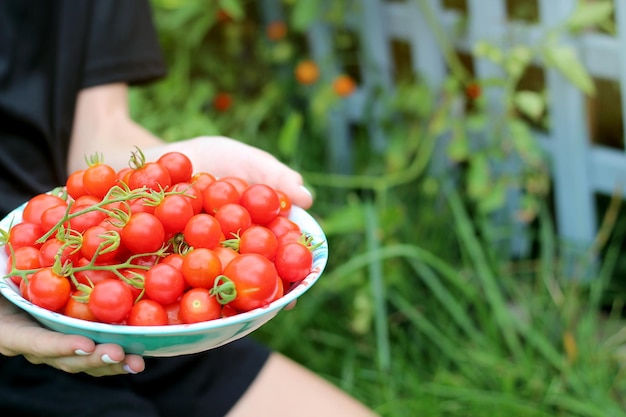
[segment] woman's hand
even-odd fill
[[[136,373],[143,371],[145,364],[142,357],[135,355],[126,355],[120,346],[112,344],[96,344],[90,339],[77,335],[66,335],[48,330],[38,324],[26,314],[0,296],[0,354],[7,356],[23,355],[28,361],[34,364],[45,364],[66,372],[73,373],[83,372],[93,376],[101,376],[121,374]]]

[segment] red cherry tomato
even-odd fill
[[[137,189],[142,187],[146,187],[158,191],[164,190],[170,187],[172,183],[169,173],[163,165],[155,162],[147,162],[141,166],[135,169],[129,174],[128,181],[128,185],[131,190]]]
[[[101,199],[107,194],[111,187],[116,186],[117,176],[116,171],[110,166],[106,164],[100,163],[88,167],[83,174],[82,180],[84,189],[86,193]]]
[[[165,263],[161,263],[151,267],[144,275],[144,284],[145,292],[148,298],[164,305],[172,303],[182,296],[186,284],[182,272],[171,265]]]
[[[236,292],[236,298],[228,304],[236,309],[243,312],[268,305],[274,299],[277,289],[278,275],[273,263],[263,256],[258,254],[248,253],[250,254],[242,254],[232,260],[223,270],[223,274],[235,284]]]
[[[258,225],[252,225],[241,234],[239,241],[239,251],[241,254],[248,253],[255,253],[263,255],[271,261],[273,261],[278,248],[278,240],[272,231],[265,227]]]
[[[132,326],[159,326],[168,324],[168,314],[163,305],[156,301],[148,299],[142,299],[133,305],[129,313],[126,323]]]
[[[164,154],[157,159],[157,163],[163,166],[168,172],[170,176],[171,184],[176,184],[182,182],[186,182],[190,181],[193,173],[192,161],[183,153],[173,151]]]
[[[248,211],[244,207],[237,203],[229,203],[218,208],[214,215],[215,219],[219,222],[221,230],[226,239],[230,239],[239,235],[252,225],[252,220]]]
[[[296,282],[302,280],[311,272],[313,261],[313,257],[310,248],[298,242],[289,242],[278,247],[276,255],[275,262],[276,269],[280,277],[287,282]]]
[[[190,218],[183,231],[184,241],[193,248],[213,248],[217,246],[221,240],[222,234],[220,224],[216,218],[206,213],[200,213]]]
[[[14,253],[9,256],[7,261],[6,272],[10,273],[13,268],[23,271],[34,270],[39,269],[41,266],[39,255],[40,250],[32,246],[23,246],[14,250]],[[22,278],[18,274],[10,277],[13,282],[18,286]]]
[[[114,246],[119,244],[119,235],[116,231],[111,231],[101,225],[97,225],[87,229],[82,236],[82,244],[80,248],[80,252],[83,257],[89,260],[96,258],[99,262],[107,262],[116,258],[119,251],[119,246]]]
[[[264,225],[268,223],[272,220],[279,214],[281,207],[280,199],[276,191],[272,188],[264,184],[253,184],[247,188],[241,196],[239,203],[248,210],[252,218],[252,222],[260,225]]]
[[[197,248],[186,254],[183,259],[182,270],[182,274],[187,284],[192,287],[212,288],[216,277],[222,272],[222,267],[220,259],[212,250],[205,248]]]
[[[131,215],[127,223],[122,229],[121,237],[123,245],[132,252],[136,254],[154,252],[161,248],[164,243],[165,235],[165,230],[163,225],[157,217],[152,214],[144,212],[139,212]]]
[[[228,203],[237,203],[240,196],[236,188],[229,181],[218,180],[209,184],[202,193],[203,197],[203,206],[205,211],[210,214],[214,214],[220,207]]]
[[[41,221],[41,217],[44,211],[50,207],[56,205],[67,205],[66,201],[56,195],[46,194],[40,194],[35,196],[28,201],[25,206],[22,215],[23,221],[40,225]]]
[[[154,215],[160,220],[164,227],[166,233],[175,233],[182,232],[190,218],[194,215],[194,209],[188,197],[182,195],[172,194],[164,197],[160,204],[155,207],[154,211]]]
[[[217,300],[215,296],[211,295],[209,290],[205,288],[194,288],[187,291],[181,298],[179,316],[184,323],[195,323],[218,319],[221,315],[222,306]]]
[[[126,320],[134,303],[134,298],[131,290],[125,283],[118,279],[107,279],[95,284],[89,296],[88,306],[91,311],[99,321],[106,323],[121,323]]]
[[[96,317],[91,311],[87,303],[82,301],[77,300],[74,296],[85,296],[81,291],[75,291],[70,297],[67,302],[63,311],[64,315],[71,317],[94,322],[99,321]]]
[[[22,222],[14,225],[9,231],[9,235],[5,249],[6,253],[10,254],[10,248],[16,249],[23,246],[32,246],[38,248],[43,244],[36,241],[43,235],[43,233],[39,224],[28,222]]]
[[[64,308],[71,294],[71,287],[70,282],[67,278],[56,273],[49,267],[41,269],[33,274],[28,281],[27,289],[30,301],[35,304],[46,309],[53,311],[59,311]]]
[[[194,214],[200,213],[203,209],[203,204],[202,193],[197,185],[187,182],[180,182],[173,185],[170,190],[173,192],[183,192],[184,197],[189,201],[193,208]]]
[[[72,172],[68,177],[65,184],[68,195],[74,199],[76,199],[86,194],[87,192],[84,187],[83,179],[84,169],[83,169]]]

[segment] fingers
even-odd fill
[[[120,346],[113,344],[104,344],[96,345],[94,341],[80,335],[67,335],[47,330],[34,321],[26,314],[17,310],[4,301],[0,301],[0,354],[11,356],[22,355],[30,362],[34,364],[45,364],[70,373],[84,372],[91,375],[96,376],[136,373],[143,371],[146,366],[142,357],[135,355],[126,355]]]
[[[281,162],[271,154],[263,150],[226,137],[200,137],[167,145],[170,149],[176,149],[185,153],[191,158],[196,171],[206,171],[219,176],[239,176],[247,181],[263,183],[283,191],[291,200],[293,204],[306,209],[312,205],[313,199],[311,192],[304,187],[302,176],[297,172]]]
[[[35,364],[47,364],[68,373],[77,373],[82,372],[96,377],[123,374],[135,374],[145,370],[145,364],[142,357],[135,355],[125,355],[120,346],[113,344],[102,344],[96,346],[91,353],[79,351],[73,355],[53,357],[45,357],[29,355],[24,355],[26,359]]]

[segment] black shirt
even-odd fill
[[[8,212],[34,195],[64,184],[66,177],[66,165],[77,94],[83,88],[112,82],[143,83],[163,76],[166,71],[147,0],[0,0],[0,216],[4,217]]]

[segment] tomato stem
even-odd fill
[[[229,278],[224,275],[220,275],[215,279],[213,288],[210,290],[210,294],[216,297],[218,302],[223,305],[227,304],[232,301],[237,297],[237,292],[236,287],[233,281]]]

